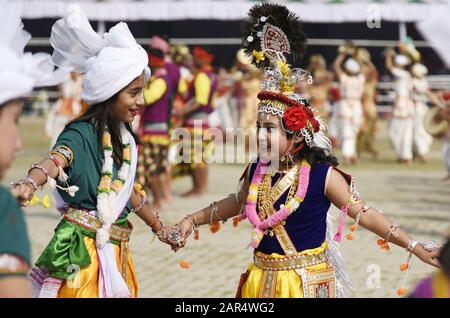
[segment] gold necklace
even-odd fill
[[[274,198],[274,192],[270,190],[277,188],[276,187],[280,181],[284,176],[280,176],[275,185],[271,188],[272,178],[272,174],[266,174],[263,180],[258,189],[258,207],[260,220],[262,221],[267,218],[267,211],[273,211],[275,202],[273,202]],[[294,180],[290,187],[285,203],[286,204],[294,197],[299,183],[299,170],[295,176]],[[266,235],[274,236],[275,234],[273,229],[268,229],[264,231],[265,236]],[[287,223],[283,220],[280,225],[284,225]]]

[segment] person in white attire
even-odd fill
[[[343,156],[346,163],[357,163],[356,140],[362,119],[362,109],[361,100],[364,90],[365,78],[361,71],[360,65],[353,57],[346,58],[346,54],[340,53],[334,63],[334,69],[337,77],[340,83],[341,99],[337,109],[338,125],[338,132]]]
[[[414,122],[413,137],[415,149],[419,158],[423,162],[425,162],[429,153],[433,141],[433,137],[425,130],[424,123],[424,116],[428,110],[427,101],[431,101],[432,103],[437,105],[441,104],[437,97],[430,91],[429,85],[426,77],[428,70],[425,65],[416,62],[411,69],[411,73],[413,77],[413,100],[415,113],[414,114]]]
[[[392,118],[389,129],[389,133],[390,139],[399,162],[410,164],[412,161],[413,155],[412,151],[413,141],[414,107],[413,102],[411,98],[413,89],[412,77],[410,73],[407,69],[411,63],[411,59],[407,56],[402,54],[395,55],[395,51],[391,49],[386,52],[386,66],[395,79],[394,83],[395,97],[395,101],[392,114]]]
[[[71,72],[70,77],[59,86],[60,97],[53,107],[51,108],[47,118],[45,127],[46,133],[50,138],[50,148],[52,148],[56,141],[59,135],[63,130],[66,124],[71,120],[79,116],[82,112],[81,96],[83,79],[81,75],[75,72]]]

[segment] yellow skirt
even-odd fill
[[[263,269],[252,263],[248,268],[247,273],[247,278],[245,282],[242,286],[241,293],[241,298],[262,298],[263,283],[268,281],[268,275],[276,273],[274,280],[270,285],[271,291],[271,297],[276,298],[304,298],[302,280],[295,270],[279,270],[275,272]],[[310,249],[302,251],[297,255],[317,255],[324,252],[327,246],[326,241],[319,247],[314,249]],[[330,267],[328,263],[324,262],[319,264],[307,267],[305,269],[312,272],[314,271],[323,270]],[[255,254],[264,257],[279,258],[283,258],[286,256],[275,253],[269,255],[259,252]]]
[[[98,288],[99,270],[96,246],[95,245],[95,239],[85,236],[84,238],[84,242],[91,258],[91,263],[88,267],[82,268],[75,279],[78,286],[75,289],[73,281],[64,281],[58,293],[58,298],[99,298],[99,293]],[[126,281],[131,293],[132,297],[137,297],[138,287],[133,263],[130,252],[128,252],[126,271],[127,271]],[[115,251],[117,264],[119,269],[121,268],[120,252],[120,246],[116,245],[112,245]]]

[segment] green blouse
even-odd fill
[[[54,147],[63,146],[70,148],[73,154],[73,159],[66,171],[69,177],[68,184],[78,186],[79,188],[74,197],[63,191],[58,189],[60,196],[70,205],[77,208],[89,210],[97,210],[97,189],[101,176],[101,172],[103,161],[103,151],[102,146],[99,141],[97,132],[92,123],[86,122],[77,122],[69,125],[65,128],[58,138]],[[129,201],[127,206],[122,213],[121,217],[127,216],[131,209],[131,205]],[[117,177],[119,166],[114,162],[113,171],[113,180]]]
[[[31,263],[31,256],[29,238],[28,239],[27,229],[23,213],[16,199],[12,195],[9,190],[1,186],[0,187],[0,256],[3,254],[9,254],[19,258],[26,262],[29,266]],[[0,278],[2,275],[0,272]]]
[[[62,198],[72,207],[89,210],[97,210],[97,188],[100,180],[103,161],[103,150],[98,138],[97,132],[92,124],[88,122],[77,122],[68,125],[60,135],[53,149],[62,146],[69,148],[73,158],[65,170],[68,175],[68,184],[78,186],[78,190],[73,198],[62,190],[58,190]],[[84,236],[95,238],[95,233],[75,224],[63,219],[58,225],[51,240],[35,264],[46,269],[51,276],[63,279],[70,279],[72,266],[77,265],[81,267],[88,266],[91,262],[89,254],[84,243]],[[122,227],[128,227],[127,217],[131,209],[131,200],[129,200],[127,206],[115,224]],[[113,179],[117,177],[119,167],[114,163],[113,172]],[[119,244],[119,242],[111,240],[112,244]]]

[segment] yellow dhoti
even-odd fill
[[[263,297],[278,298],[304,298],[304,287],[301,278],[295,269],[289,269],[283,270],[284,267],[276,268],[277,264],[282,266],[292,264],[293,259],[299,264],[301,260],[311,260],[316,257],[315,265],[307,266],[303,268],[310,273],[316,273],[329,272],[323,280],[322,285],[334,284],[334,272],[324,255],[327,244],[326,242],[317,248],[306,250],[289,257],[275,253],[269,255],[259,252],[255,252],[255,260],[264,260],[266,265],[274,267],[270,270],[260,264],[254,263],[250,265],[247,271],[247,277],[245,282],[242,286],[241,293],[241,298],[259,298]],[[329,293],[323,289],[325,292],[318,292],[319,296],[328,297],[334,297],[334,292]],[[320,282],[317,287],[321,289]]]
[[[84,242],[89,254],[91,261],[90,265],[81,269],[78,274],[73,280],[65,280],[58,293],[58,298],[98,298],[99,296],[98,284],[99,278],[99,271],[97,251],[95,244],[95,239],[85,236],[84,238]],[[129,247],[125,247],[128,251],[123,255],[126,255],[126,265],[124,266],[126,269],[126,282],[130,290],[132,297],[137,297],[138,291],[138,287],[134,267],[129,249]],[[120,271],[122,270],[121,252],[121,246],[117,245],[113,245],[116,257],[117,265]]]

